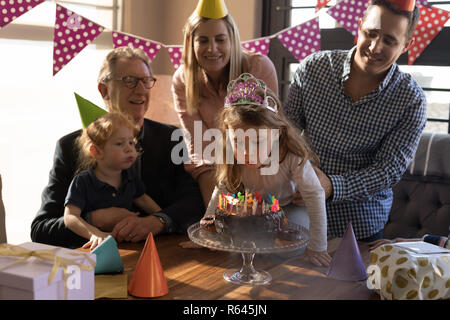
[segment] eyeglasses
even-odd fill
[[[157,79],[150,76],[146,77],[137,77],[128,75],[123,77],[117,78],[110,78],[106,80],[118,80],[123,82],[126,87],[131,89],[135,88],[138,84],[139,80],[142,81],[143,84],[146,89],[151,89],[155,84]]]

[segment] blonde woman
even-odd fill
[[[187,132],[185,139],[189,153],[190,162],[185,164],[185,168],[199,184],[206,207],[209,202],[214,186],[214,176],[215,168],[214,163],[203,158],[203,151],[212,141],[202,141],[203,134],[207,129],[218,128],[218,117],[224,106],[224,100],[227,92],[226,87],[229,81],[234,79],[244,72],[248,72],[267,83],[268,87],[277,94],[278,90],[278,84],[275,67],[269,58],[263,55],[244,51],[241,47],[239,33],[231,15],[227,14],[218,19],[211,18],[200,15],[201,10],[196,10],[189,18],[184,28],[184,38],[183,63],[174,74],[172,88],[175,107],[182,126]],[[203,147],[194,149],[194,140]]]

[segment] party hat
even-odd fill
[[[86,128],[90,123],[94,121],[102,115],[107,113],[107,111],[101,108],[89,101],[83,98],[76,93],[74,92],[78,107],[83,127],[84,128]]]
[[[224,2],[224,0],[199,0],[198,7],[197,5],[196,11],[198,15],[205,18],[214,19],[220,19],[228,15],[228,11],[226,6]]]
[[[123,272],[124,268],[118,249],[117,244],[114,238],[110,235],[108,235],[103,242],[92,251],[92,253],[96,254],[97,259],[97,263],[95,269],[95,274],[115,273],[119,273]]]
[[[400,10],[411,12],[414,10],[415,4],[415,0],[387,0],[390,2],[396,5],[396,7]]]
[[[367,275],[365,266],[361,256],[351,223],[349,223],[345,232],[342,240],[338,248],[334,254],[331,262],[326,274],[331,278],[339,280],[354,281],[361,281],[367,279]]]
[[[162,268],[157,250],[154,241],[152,233],[149,233],[144,247],[139,259],[132,277],[129,284],[128,289],[129,294],[138,297],[159,297],[167,294],[169,290],[167,284]]]

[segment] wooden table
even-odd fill
[[[275,254],[256,254],[254,260],[254,269],[267,271],[272,275],[272,280],[269,284],[261,286],[240,286],[224,281],[223,274],[229,268],[239,269],[242,265],[242,257],[240,253],[213,251],[205,248],[199,249],[185,249],[179,246],[179,243],[188,240],[187,236],[177,235],[162,235],[154,238],[169,289],[169,294],[156,299],[228,300],[233,299],[246,300],[275,299],[279,300],[328,299],[365,300],[380,299],[377,293],[368,289],[365,281],[355,282],[335,280],[328,278],[325,274],[327,267],[317,267],[310,263],[305,255],[289,258],[282,258]],[[130,280],[144,243],[126,243],[120,244],[119,248],[121,252],[125,270]],[[369,250],[367,244],[360,243],[360,250],[366,267],[369,259]],[[331,255],[337,248],[341,239],[334,239],[329,241],[328,248]]]

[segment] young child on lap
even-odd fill
[[[88,222],[88,213],[99,209],[113,207],[124,208],[130,211],[134,211],[134,204],[146,213],[150,214],[162,210],[145,192],[145,187],[138,177],[134,174],[130,168],[138,156],[135,143],[139,130],[128,116],[113,111],[100,117],[89,125],[83,132],[78,141],[80,150],[79,172],[72,181],[65,201],[64,224],[75,233],[89,240],[83,247],[93,249],[100,244],[110,233],[101,230]]]

